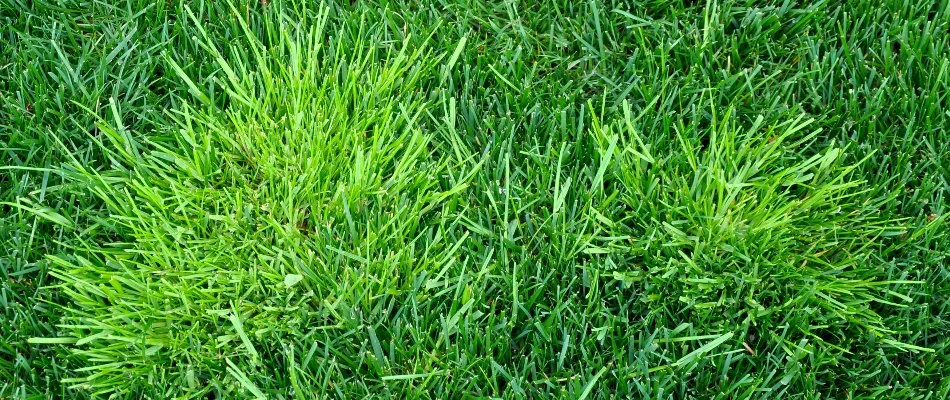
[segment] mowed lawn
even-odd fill
[[[950,231],[950,1],[679,0],[183,1],[0,0],[0,398],[235,399],[411,398],[728,399],[950,399]]]

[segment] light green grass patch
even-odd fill
[[[121,114],[99,124],[101,135],[93,137],[112,161],[108,169],[94,170],[77,162],[70,164],[67,181],[93,193],[108,206],[108,217],[78,232],[82,239],[71,255],[53,258],[62,290],[73,302],[62,326],[79,340],[72,351],[90,365],[70,383],[97,394],[136,392],[148,381],[165,390],[181,387],[194,394],[208,391],[231,375],[254,395],[262,397],[254,371],[242,371],[231,362],[241,359],[243,368],[262,368],[272,380],[291,373],[283,356],[298,336],[319,325],[349,329],[359,322],[354,310],[368,306],[378,295],[399,293],[409,287],[412,275],[435,266],[430,262],[452,246],[433,227],[447,194],[465,187],[465,182],[443,180],[448,161],[433,152],[433,129],[425,123],[433,101],[416,89],[417,82],[437,76],[439,59],[424,48],[405,44],[378,48],[373,32],[362,32],[344,46],[332,42],[344,40],[324,32],[325,12],[310,23],[273,33],[266,48],[249,31],[238,46],[218,50],[211,41],[197,38],[219,64],[218,93],[193,93],[199,100],[226,95],[227,108],[185,106],[169,112],[178,125],[164,135],[136,141],[121,125]],[[174,60],[168,59],[174,70],[183,71]]]

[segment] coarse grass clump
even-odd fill
[[[829,351],[854,336],[870,335],[883,343],[904,348],[917,347],[895,341],[873,304],[901,307],[909,300],[899,292],[903,285],[921,283],[904,280],[889,281],[883,278],[874,253],[882,248],[900,246],[886,239],[906,233],[898,221],[883,218],[875,211],[881,204],[854,201],[864,190],[865,183],[852,177],[856,166],[841,162],[848,149],[815,147],[818,130],[809,129],[813,122],[801,118],[766,126],[761,117],[748,127],[738,126],[728,110],[721,120],[714,119],[708,133],[691,138],[679,133],[690,128],[680,126],[671,137],[639,132],[635,127],[636,119],[627,106],[619,123],[596,130],[606,186],[615,192],[598,213],[602,232],[623,232],[632,244],[605,242],[604,247],[592,247],[588,253],[608,255],[604,261],[616,278],[638,289],[644,303],[655,312],[673,311],[699,321],[710,330],[717,326],[730,333],[739,325],[750,352],[760,346],[790,346],[809,352],[813,342]],[[780,325],[792,330],[780,335],[775,333]]]
[[[435,59],[422,48],[393,45],[377,48],[373,31],[343,37],[324,34],[325,12],[291,29],[269,31],[267,48],[248,32],[246,40],[223,55],[210,41],[202,41],[224,72],[219,79],[228,107],[186,106],[172,112],[175,128],[145,140],[130,136],[113,104],[113,123],[100,123],[95,139],[109,159],[109,168],[94,170],[78,162],[69,163],[65,173],[67,184],[78,191],[91,190],[106,206],[105,213],[79,232],[81,239],[68,255],[51,256],[62,292],[71,299],[62,327],[73,337],[73,352],[87,364],[70,383],[95,395],[145,393],[167,396],[195,395],[213,390],[229,393],[239,384],[257,395],[263,389],[291,390],[279,383],[294,376],[303,350],[298,340],[318,329],[347,329],[376,296],[402,292],[412,285],[411,276],[427,268],[452,246],[431,224],[450,195],[464,187],[464,175],[448,176],[446,161],[433,153],[431,129],[424,123],[432,101],[417,90],[418,82],[435,77]],[[210,95],[182,75],[196,97],[210,104]],[[252,383],[247,376],[270,376]]]

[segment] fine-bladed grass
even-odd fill
[[[102,2],[1,0],[0,22],[0,398],[821,398],[950,398],[948,233],[946,227],[950,189],[950,3],[889,1],[339,1],[142,1]]]

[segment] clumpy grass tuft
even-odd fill
[[[345,38],[325,33],[326,10],[291,29],[270,32],[266,49],[249,31],[240,44],[220,50],[208,39],[196,38],[221,68],[216,95],[225,96],[227,107],[187,106],[169,112],[176,125],[159,135],[142,140],[129,135],[116,108],[91,137],[109,159],[109,168],[93,170],[74,160],[65,167],[66,184],[90,191],[107,206],[81,234],[68,255],[50,256],[61,291],[72,301],[61,327],[73,337],[73,353],[88,365],[66,383],[95,395],[141,393],[148,386],[151,394],[196,396],[214,389],[236,396],[244,390],[263,398],[260,389],[283,390],[307,351],[298,340],[320,330],[345,331],[358,328],[358,310],[371,307],[373,298],[409,289],[414,275],[437,266],[417,259],[438,260],[454,244],[436,228],[446,198],[466,186],[462,179],[444,180],[448,161],[434,153],[426,112],[435,105],[416,88],[420,81],[436,76],[437,59],[427,49],[404,44],[381,50],[371,45],[376,38],[371,30]],[[213,94],[199,89],[187,75],[180,75],[198,100],[208,100]],[[352,349],[342,349],[341,358],[360,356]],[[170,59],[173,70],[184,71]]]
[[[861,165],[843,162],[847,149],[817,146],[813,121],[799,118],[767,126],[760,117],[749,126],[739,126],[728,111],[699,137],[684,136],[679,129],[670,137],[638,132],[630,108],[625,106],[623,119],[596,131],[600,158],[608,173],[603,185],[613,192],[597,214],[613,216],[613,220],[601,218],[601,231],[620,232],[632,242],[623,246],[610,242],[596,250],[615,277],[637,289],[647,307],[665,308],[677,304],[678,313],[703,322],[708,331],[732,332],[741,325],[746,346],[754,353],[756,347],[817,345],[842,351],[838,345],[852,336],[870,335],[885,344],[908,350],[921,348],[896,341],[873,305],[906,307],[909,299],[901,293],[906,285],[923,283],[909,280],[888,280],[881,272],[874,252],[895,246],[887,239],[906,233],[900,221],[883,218],[875,211],[881,204],[853,201],[865,191],[866,182],[855,179],[853,171]],[[775,332],[781,325],[790,332],[765,336],[757,332]]]

